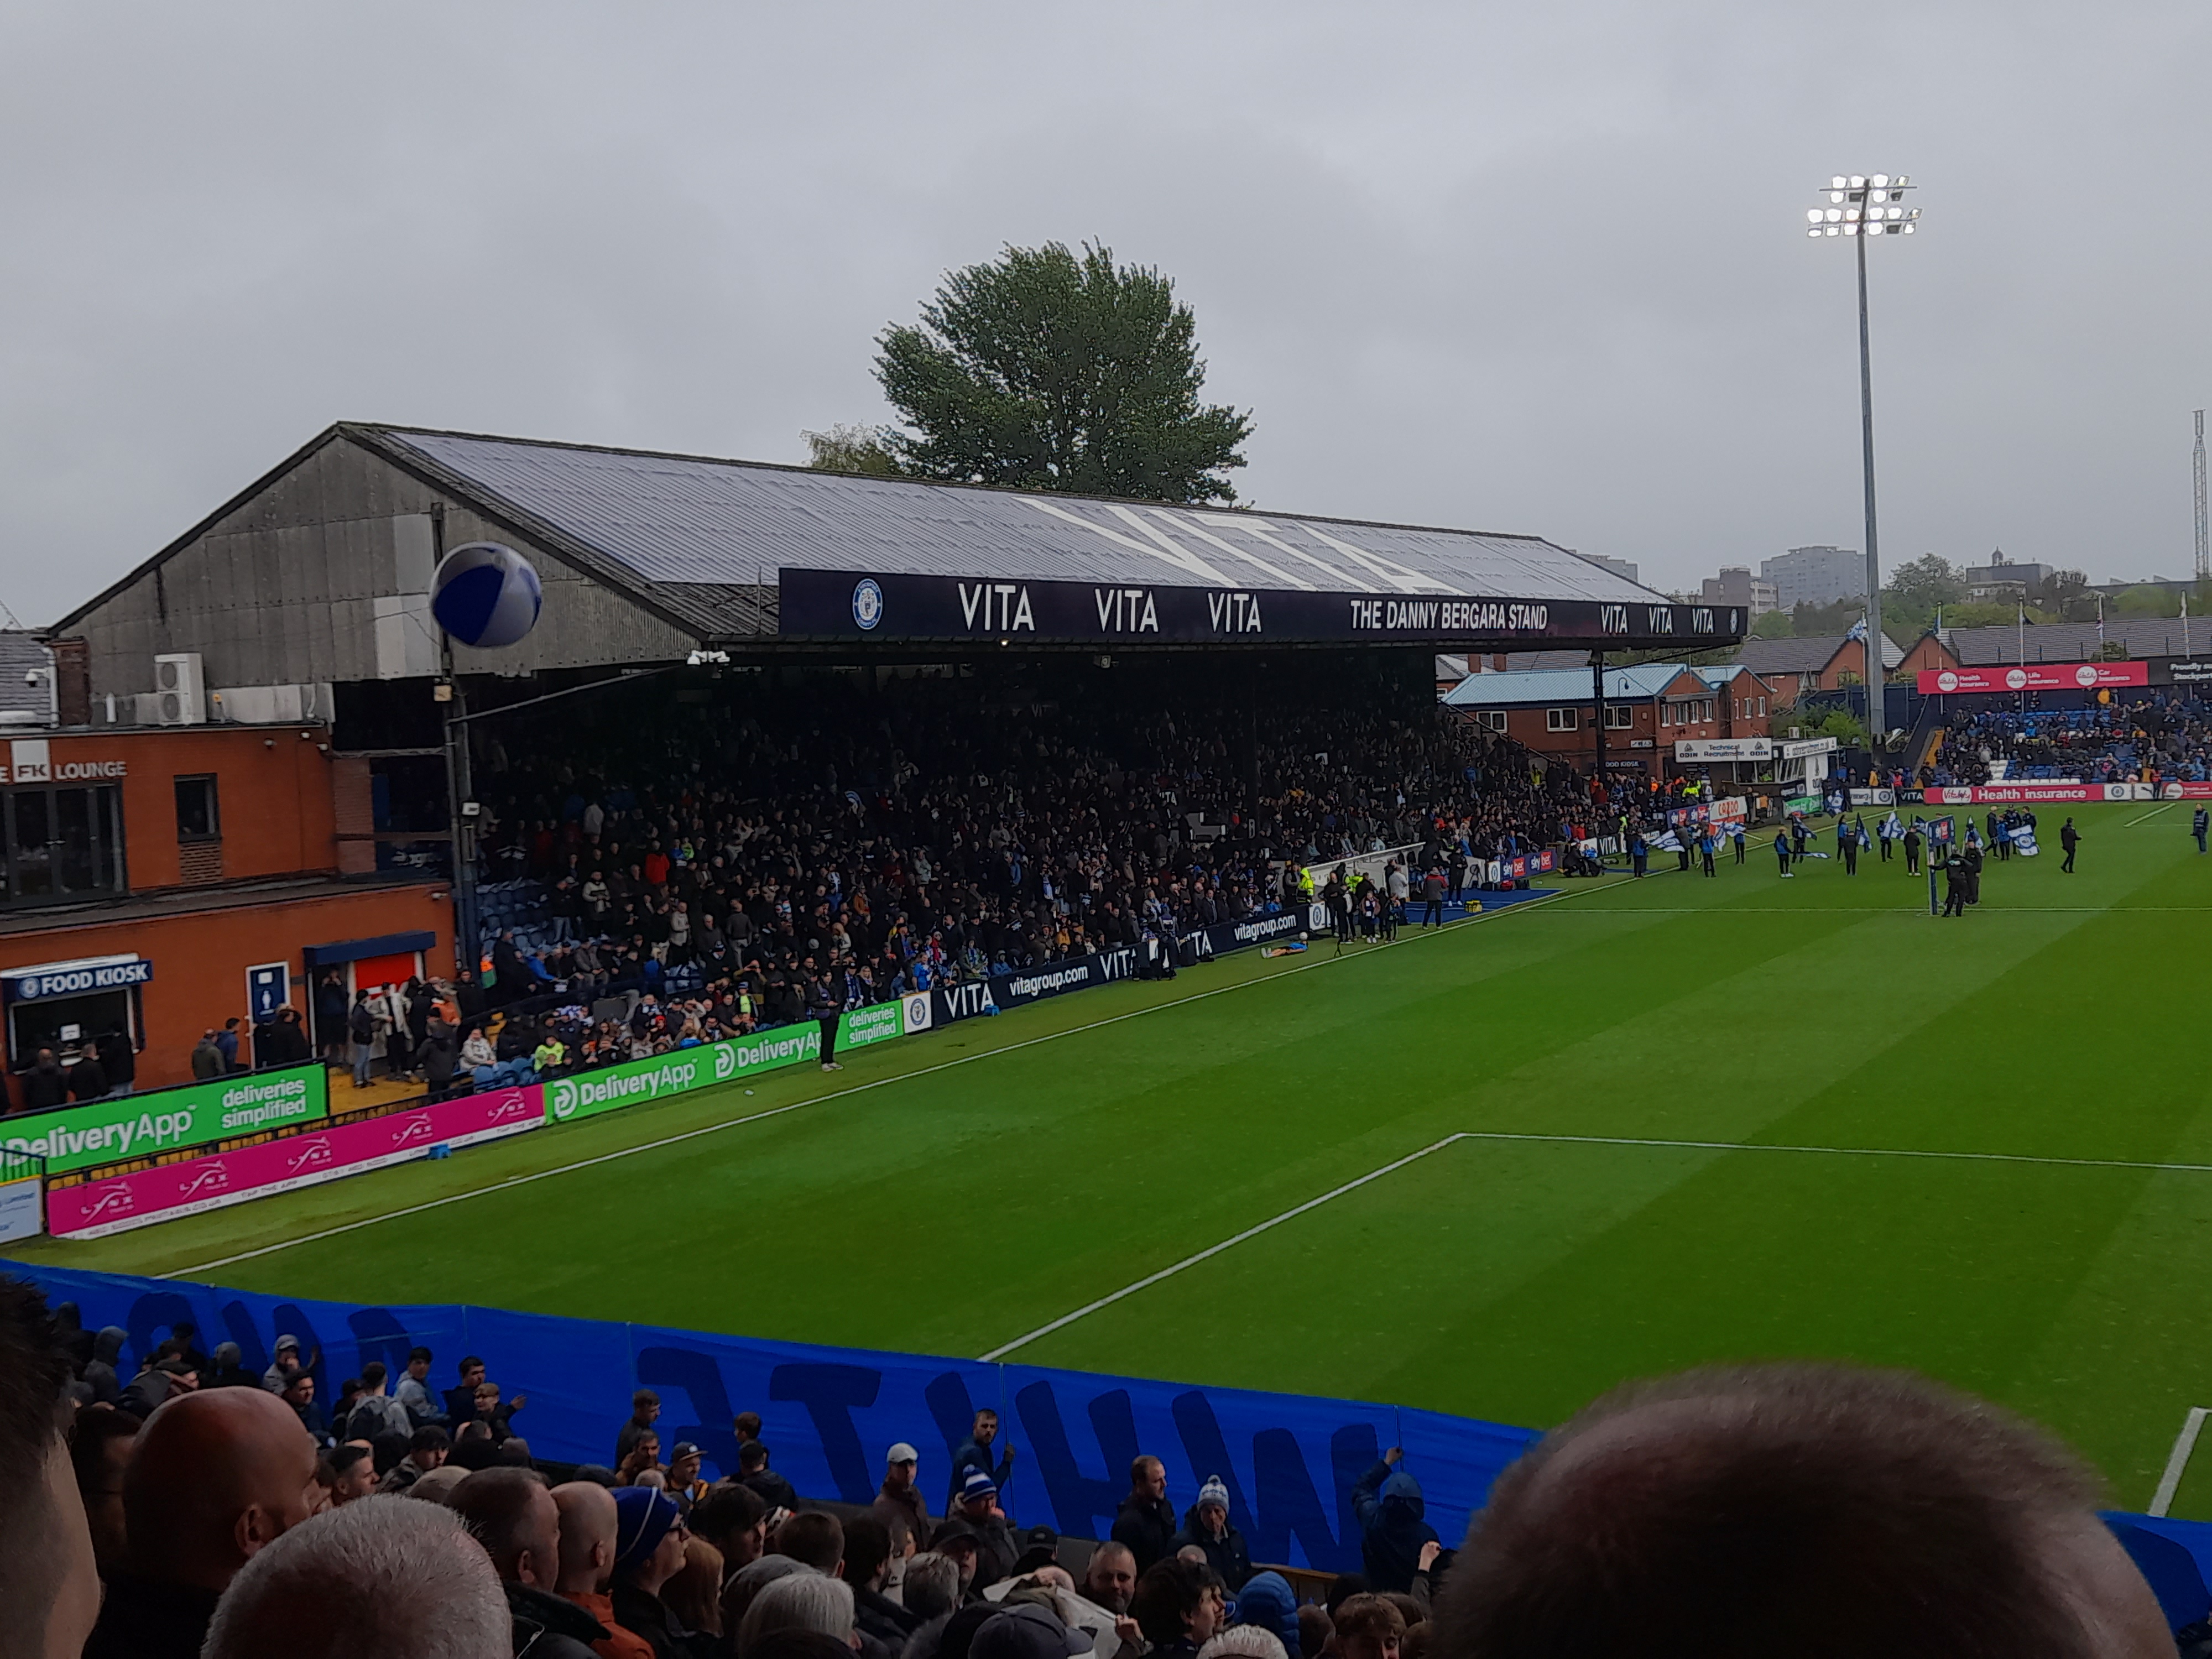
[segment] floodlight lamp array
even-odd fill
[[[1826,206],[1807,210],[1808,237],[1912,234],[1921,210],[1901,206],[1903,193],[1911,186],[1908,176],[1878,173],[1871,175],[1833,175],[1824,192]]]

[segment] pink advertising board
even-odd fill
[[[545,1121],[541,1085],[533,1085],[462,1097],[79,1185],[52,1188],[46,1195],[47,1231],[56,1237],[97,1237],[426,1157],[432,1146],[465,1146],[538,1127]]]

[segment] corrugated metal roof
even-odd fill
[[[1546,670],[1520,672],[1490,672],[1468,678],[1441,700],[1448,706],[1472,708],[1536,705],[1561,705],[1590,702],[1592,684],[1588,667],[1577,670]],[[1686,670],[1680,662],[1648,664],[1605,672],[1607,699],[1627,701],[1656,697]]]
[[[2031,624],[2024,629],[2025,654],[2028,662],[2079,662],[2094,658],[2101,643],[2120,643],[2132,659],[2181,656],[2212,651],[2212,619],[2191,617],[2185,631],[2179,618],[2112,618],[2100,630],[2095,623]],[[1984,666],[2018,663],[2021,656],[2024,632],[2015,625],[2002,625],[1943,629],[1940,636],[1964,666]]]
[[[52,694],[48,682],[42,678],[34,684],[26,681],[28,671],[52,669],[52,652],[29,632],[0,629],[0,710],[16,715],[32,715],[33,724],[50,724],[53,717]]]
[[[1539,538],[1097,499],[852,476],[750,463],[382,427],[366,428],[594,550],[615,565],[661,590],[708,583],[726,589],[772,586],[781,568],[1026,580],[1056,580],[1650,604],[1664,598]]]

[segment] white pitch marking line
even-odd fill
[[[1777,1144],[1498,1132],[1465,1131],[1451,1133],[1429,1146],[1265,1220],[979,1356],[979,1363],[990,1363],[1259,1235],[1460,1141],[1480,1140],[1729,1152],[1765,1152],[1850,1157],[1924,1158],[2212,1174],[2212,1164],[2158,1163],[1987,1152],[1821,1146]]]
[[[2188,1410],[2146,1514],[2160,1518],[2166,1516],[2208,1415],[2207,1408],[2194,1406]]]
[[[1267,1219],[979,1356],[979,1363],[993,1363],[1025,1346],[1250,1239],[1434,1153],[1468,1136],[1455,1133]]]
[[[1362,959],[1371,952],[1363,951],[1316,957],[1316,960],[1114,1016],[760,1111],[404,1207],[155,1275],[161,1279],[179,1279],[486,1195],[586,1169],[976,1061],[1104,1027],[1340,962]],[[1591,888],[1571,890],[1461,917],[1460,922],[1478,922],[1537,908],[1610,884],[1597,884]],[[1451,933],[1459,923],[1414,935]]]
[[[2131,827],[2148,821],[2181,803],[2178,801],[2169,801],[2133,818],[2124,821],[2122,827]]]

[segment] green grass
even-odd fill
[[[842,1074],[792,1073],[713,1091],[87,1245],[44,1241],[24,1254],[61,1265],[192,1275],[255,1290],[368,1302],[453,1300],[828,1343],[977,1356],[1187,1255],[1458,1131],[2212,1164],[2207,1037],[2212,866],[2187,838],[2185,807],[2110,806],[2075,812],[2087,836],[2079,874],[2060,874],[2052,811],[2043,858],[1989,866],[1977,913],[1936,921],[1902,865],[1816,863],[1785,884],[1765,855],[1711,880],[1674,873],[1597,885],[1387,949],[1220,962],[1165,986],[1119,985],[859,1054]],[[1619,1380],[1717,1358],[1809,1355],[1912,1366],[2006,1402],[2055,1427],[2104,1467],[2124,1504],[2146,1503],[2186,1407],[2212,1401],[2212,1173],[2067,1164],[1465,1139],[1020,1349],[1032,1363],[1394,1401],[1510,1422],[1547,1425]],[[220,1259],[778,1106],[814,1102],[779,1115],[218,1267]],[[2212,1458],[2204,1458],[2174,1512],[2212,1514]]]

